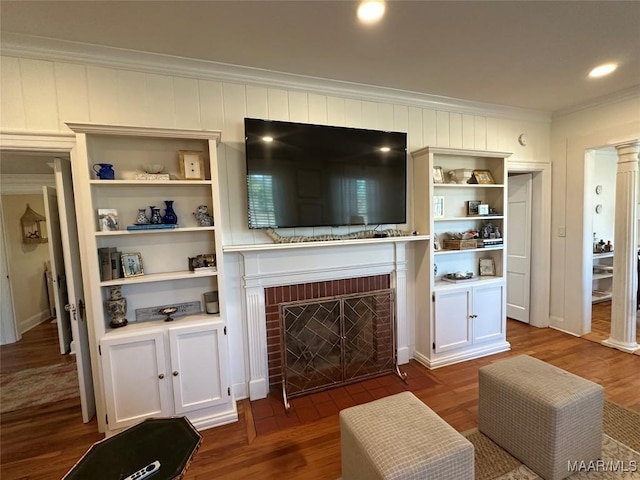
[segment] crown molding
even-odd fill
[[[55,187],[55,177],[52,171],[52,175],[42,174],[3,174],[1,179],[0,186],[3,195],[15,195],[38,194],[42,194],[42,186],[46,186]]]
[[[581,111],[606,105],[640,98],[640,84],[632,87],[599,97],[589,102],[559,110],[552,113],[552,120],[556,120],[562,117],[570,115]]]
[[[256,68],[132,50],[7,32],[2,34],[0,49],[2,55],[52,61],[83,64],[157,74],[206,80],[248,84],[353,98],[368,101],[388,102],[401,105],[513,119],[551,123],[551,113],[547,112],[492,104],[390,88],[288,73]]]

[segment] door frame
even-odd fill
[[[531,258],[535,258],[536,262],[531,264],[530,293],[530,321],[529,325],[541,328],[550,326],[550,288],[551,266],[551,193],[552,165],[548,163],[534,163],[514,161],[508,161],[507,168],[509,173],[532,173],[532,178]]]

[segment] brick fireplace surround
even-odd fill
[[[426,239],[399,237],[381,240],[332,242],[274,245],[253,245],[235,246],[226,250],[241,253],[242,263],[246,341],[245,349],[248,369],[248,395],[251,400],[263,399],[269,394],[270,376],[277,373],[269,365],[269,356],[281,347],[268,337],[277,337],[279,342],[279,335],[274,329],[274,322],[279,322],[277,305],[288,296],[289,300],[328,296],[336,292],[349,292],[372,287],[387,287],[394,290],[396,327],[397,359],[399,365],[408,363],[410,356],[409,333],[413,328],[413,302],[408,300],[406,273],[407,269],[407,242]]]
[[[292,301],[314,300],[320,298],[376,291],[390,288],[391,278],[389,274],[364,277],[325,281],[286,286],[269,287],[265,289],[265,305],[267,344],[269,384],[271,390],[280,389],[282,380],[282,359],[281,322],[279,308],[280,304]]]

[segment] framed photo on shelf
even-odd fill
[[[491,171],[487,170],[473,170],[473,176],[477,184],[496,184],[493,177]]]
[[[433,217],[436,218],[443,218],[445,215],[445,197],[443,196],[433,196]]]
[[[121,257],[121,261],[123,273],[124,277],[126,278],[144,275],[142,259],[140,252],[134,252],[132,253],[122,253]]]
[[[203,153],[200,151],[195,151],[179,150],[179,162],[181,178],[185,180],[205,180],[205,175]]]
[[[118,211],[115,209],[98,209],[98,215],[99,225],[100,231],[115,231],[119,230],[118,221]]]
[[[433,236],[433,245],[434,251],[437,251],[441,250],[441,245],[439,235],[436,233],[434,233]]]
[[[495,265],[493,258],[481,258],[479,261],[479,276],[496,276]]]
[[[468,211],[467,215],[472,216],[478,215],[478,207],[481,203],[481,201],[479,200],[475,200],[471,201],[467,201]]]
[[[438,166],[434,166],[433,169],[433,183],[436,184],[444,184],[444,175],[442,167]]]

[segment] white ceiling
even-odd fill
[[[640,1],[387,1],[387,16],[376,26],[362,26],[355,19],[357,3],[352,1],[24,1],[2,0],[1,32],[20,33],[219,62],[489,103],[553,112],[588,103],[605,96],[640,86]],[[590,80],[585,76],[592,67],[607,61],[620,62],[620,68],[611,77]]]

